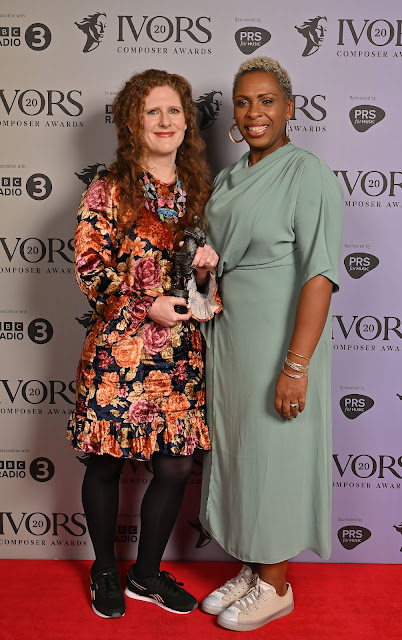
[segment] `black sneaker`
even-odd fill
[[[119,618],[125,615],[125,600],[121,585],[119,572],[115,569],[111,568],[106,568],[93,575],[91,569],[91,587],[92,609],[97,615],[103,618]]]
[[[178,583],[174,577],[166,571],[162,571],[158,575],[144,578],[137,578],[134,573],[133,564],[129,570],[127,577],[127,585],[124,593],[129,597],[135,599],[153,603],[168,611],[179,614],[187,614],[194,610],[198,605],[197,600],[189,593],[182,588],[183,583]]]

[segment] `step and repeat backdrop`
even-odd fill
[[[0,198],[1,206],[0,273],[1,282],[0,315],[1,374],[0,385],[0,555],[7,558],[93,558],[79,494],[87,460],[69,448],[64,435],[69,412],[73,406],[75,372],[89,316],[89,306],[73,278],[73,234],[80,195],[98,170],[114,160],[115,136],[111,105],[117,90],[133,72],[154,67],[182,74],[192,83],[196,107],[214,174],[248,149],[231,143],[227,133],[232,122],[231,85],[237,66],[253,55],[274,56],[289,71],[293,81],[295,109],[290,136],[296,144],[316,152],[329,164],[344,189],[345,221],[340,292],[333,298],[333,562],[399,563],[402,558],[402,297],[401,293],[402,179],[400,112],[402,60],[402,7],[397,0],[288,1],[284,11],[274,2],[258,0],[202,3],[187,1],[72,0],[68,3],[55,3],[50,0],[3,0],[0,12],[0,55],[2,62],[0,93]],[[169,559],[228,559],[197,521],[202,465],[198,461],[187,488],[185,503],[165,556]],[[128,460],[121,478],[121,503],[116,540],[120,558],[135,558],[139,528],[139,504],[152,475],[151,465]],[[305,551],[296,560],[317,561],[313,554]]]

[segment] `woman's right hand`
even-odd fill
[[[183,298],[171,296],[161,296],[156,298],[146,315],[153,321],[165,327],[171,327],[179,322],[190,320],[192,313],[190,308],[186,314],[180,314],[175,311],[174,307],[175,305],[187,307],[187,301]]]

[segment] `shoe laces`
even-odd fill
[[[259,600],[261,596],[265,593],[267,597],[270,597],[271,593],[276,593],[275,588],[271,585],[266,583],[262,584],[260,579],[258,576],[255,583],[247,593],[246,595],[236,601],[232,606],[236,607],[240,610],[244,611],[252,607]]]
[[[178,590],[182,587],[184,583],[178,582],[177,581],[175,577],[170,573],[167,571],[161,571],[159,575],[156,579],[161,578],[163,579],[164,585],[168,591],[172,592],[176,592]]]
[[[104,571],[99,574],[96,578],[96,583],[98,584],[99,590],[104,592],[107,598],[121,592],[121,587],[118,573],[113,571]]]
[[[252,573],[249,577],[246,573],[244,568],[242,568],[239,574],[235,577],[229,580],[221,587],[216,590],[224,594],[228,593],[238,585],[244,581],[247,582],[249,578],[252,579]]]

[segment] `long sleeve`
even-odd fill
[[[117,188],[101,175],[95,179],[83,195],[79,209],[75,234],[75,275],[81,289],[98,316],[103,316],[107,323],[116,318],[124,319],[131,324],[131,328],[135,330],[145,319],[147,313],[155,298],[163,293],[158,271],[158,266],[152,257],[134,257],[129,263],[129,270],[125,261],[119,261],[119,256],[124,257],[125,244],[134,243],[136,239],[125,238],[120,245],[117,240],[121,241],[117,224],[118,203],[116,196]]]

